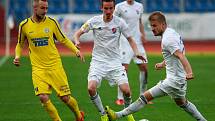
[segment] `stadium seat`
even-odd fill
[[[208,12],[214,12],[215,10],[215,0],[185,0],[185,12],[197,12],[195,13],[199,12],[197,13]]]
[[[64,13],[68,13],[69,11],[69,1],[67,0],[51,0],[53,1],[49,2],[49,13],[53,14]]]
[[[97,1],[99,0],[50,0],[49,3],[49,8],[48,12],[51,14],[70,13],[70,12],[83,14],[100,13],[101,13],[100,6],[100,2]],[[136,1],[144,3],[145,12],[150,12],[159,10],[163,12],[170,13],[176,13],[180,12],[180,1],[182,0],[136,0]],[[31,1],[29,0],[10,0],[10,10],[9,8],[10,13],[15,14],[15,19],[18,23],[19,22],[30,15],[32,10],[31,9]],[[184,11],[187,12],[215,12],[215,0],[184,0]],[[125,0],[116,0],[116,4],[117,3],[124,1]],[[73,3],[71,8],[70,4],[71,5],[72,4],[69,3]]]
[[[10,0],[10,6],[9,10],[11,14],[14,14],[15,21],[19,24],[22,20],[30,16],[31,9],[30,4],[31,1],[27,0]],[[21,8],[23,9],[20,9]]]
[[[164,11],[168,13],[176,13],[180,12],[180,0],[165,0],[166,2],[166,6],[164,7]],[[168,9],[165,9],[166,8]]]
[[[146,6],[147,4],[146,8],[146,12],[161,11],[167,13],[176,13],[180,12],[180,0],[146,0]]]
[[[84,13],[88,11],[88,5],[87,0],[74,0],[74,7],[73,12],[76,13]]]

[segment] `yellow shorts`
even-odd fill
[[[55,90],[58,96],[62,96],[71,94],[70,89],[68,83],[67,77],[63,68],[64,67],[57,67],[59,68],[51,69],[32,69],[32,77],[35,93],[35,95],[44,94],[51,94],[52,92],[52,87]]]

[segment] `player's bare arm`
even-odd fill
[[[141,40],[144,45],[146,42],[147,42],[145,38],[144,24],[142,20],[143,19],[139,19],[139,23],[141,35]]]
[[[165,61],[161,61],[163,62],[157,63],[155,64],[155,68],[156,70],[160,70],[164,68],[166,66]]]
[[[80,48],[80,36],[85,33],[81,30],[83,29],[79,29],[79,30],[75,32],[74,37],[75,45],[79,50]]]
[[[79,29],[79,30],[75,32],[74,37],[75,45],[78,49],[82,48],[80,46],[80,36],[85,33],[81,30],[83,29]],[[80,51],[75,54],[79,57],[80,57],[80,59],[84,62],[85,62],[85,58],[84,60],[82,53]]]
[[[85,62],[85,60],[83,55],[79,50],[77,53],[76,51],[76,56],[80,58],[81,61]]]
[[[174,53],[174,54],[178,59],[179,57],[180,62],[181,62],[186,73],[186,79],[189,80],[193,79],[194,77],[191,66],[189,62],[184,54],[178,50],[177,49]]]
[[[138,58],[142,60],[145,62],[146,62],[146,59],[143,57],[144,56],[140,54],[138,50],[137,46],[132,37],[128,37],[127,39],[129,43],[137,58]]]

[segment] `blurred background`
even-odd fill
[[[142,3],[144,7],[144,14],[143,18],[145,26],[146,37],[149,42],[149,46],[154,41],[159,41],[159,38],[155,38],[150,30],[147,19],[150,12],[156,11],[158,10],[164,12],[167,18],[168,24],[175,29],[181,34],[185,41],[194,43],[194,41],[210,43],[208,45],[209,47],[213,45],[214,49],[215,32],[213,28],[215,28],[215,24],[212,23],[215,21],[215,0],[135,0]],[[48,15],[58,20],[60,24],[62,29],[69,38],[73,39],[73,33],[88,19],[92,17],[97,14],[101,13],[100,8],[100,0],[49,0],[49,4]],[[12,54],[9,48],[13,47],[17,40],[17,36],[18,26],[20,22],[26,18],[30,17],[32,14],[32,0],[1,0],[0,5],[0,35],[1,51],[1,55],[5,53],[8,54]],[[89,36],[90,33],[82,36],[82,42],[92,42],[92,35]],[[116,3],[122,2],[124,0],[116,0]]]

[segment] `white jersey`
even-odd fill
[[[130,5],[126,2],[128,1],[123,1],[125,2],[122,2],[116,5],[114,13],[115,15],[120,17],[124,19],[128,25],[129,27],[130,32],[131,30],[131,34],[137,44],[142,43],[140,36],[141,36],[139,24],[140,24],[139,21],[141,19],[143,12],[143,6],[142,4],[135,1],[134,0],[134,4]]]
[[[104,22],[103,19],[103,15],[98,15],[100,16],[96,16],[90,19],[81,27],[82,31],[87,32],[90,30],[94,31],[93,32],[94,40],[94,45],[92,55],[92,60],[91,64],[94,62],[100,62],[101,65],[101,63],[106,66],[104,67],[109,67],[112,69],[121,68],[121,60],[119,46],[119,40],[121,33],[126,37],[131,37],[130,32],[128,28],[128,26],[124,20],[116,16],[113,16],[113,19],[109,22]]]
[[[172,54],[177,50],[178,50],[184,53],[185,55],[185,51],[182,39],[178,33],[174,30],[170,28],[167,28],[163,34],[162,36],[162,40],[161,45],[163,57],[165,61],[166,65],[166,71],[167,79],[173,80],[177,82],[175,83],[184,83],[185,79],[186,79],[185,72],[185,71],[179,59],[175,56]]]

